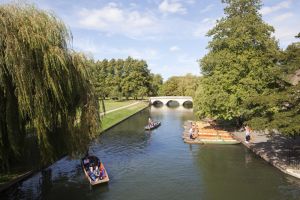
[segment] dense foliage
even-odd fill
[[[204,116],[209,117],[228,120],[242,118],[247,111],[243,104],[249,98],[263,94],[267,92],[277,84],[277,77],[273,74],[277,70],[276,61],[277,63],[276,55],[279,54],[277,43],[271,36],[275,29],[263,22],[261,16],[258,11],[261,6],[259,0],[223,0],[226,5],[224,10],[225,16],[217,22],[216,26],[208,32],[208,36],[213,37],[208,46],[209,53],[201,59],[200,63],[203,76],[199,85],[197,92],[196,107],[198,111],[197,114],[202,117]]]
[[[235,120],[239,125],[244,122],[249,123],[254,129],[276,129],[285,134],[300,134],[300,128],[298,124],[300,119],[299,114],[299,85],[290,84],[291,76],[296,70],[300,68],[299,61],[299,44],[296,43],[289,46],[285,52],[280,52],[276,41],[271,35],[275,30],[264,22],[258,11],[261,7],[261,0],[223,0],[222,2],[226,4],[224,11],[226,16],[219,20],[214,28],[208,32],[208,36],[212,36],[212,40],[208,46],[209,52],[205,57],[201,59],[200,64],[203,76],[198,86],[195,102],[195,106],[199,117],[208,117],[216,119],[229,120]]]
[[[189,74],[188,74],[184,76],[174,76],[169,78],[163,85],[160,92],[162,94],[160,95],[169,96],[191,96],[193,97],[198,86],[199,77]]]
[[[1,5],[0,10],[0,122],[0,160],[3,169],[8,169],[10,161],[22,156],[24,139],[33,135],[37,136],[38,145],[44,162],[48,162],[55,159],[55,152],[59,150],[55,144],[59,144],[60,148],[64,147],[66,151],[79,150],[98,130],[98,104],[94,97],[87,70],[87,59],[82,55],[74,52],[67,47],[71,36],[64,23],[51,14],[27,5]]]
[[[300,77],[300,43],[298,42],[290,45],[287,48],[283,53],[280,62],[279,60],[280,73],[283,79],[289,82],[290,84],[283,87],[277,88],[267,94],[257,97],[251,99],[246,103],[247,107],[255,111],[251,113],[248,123],[252,125],[252,127],[259,129],[276,129],[285,134],[292,135],[300,135],[300,83],[299,85]]]
[[[129,98],[130,97],[137,99],[138,98],[142,98],[146,96],[155,96],[160,87],[162,83],[162,77],[159,75],[151,74],[147,64],[144,60],[139,60],[129,57],[125,60],[119,59],[117,60],[113,59],[109,61],[105,59],[102,61],[97,61],[94,66],[93,70],[94,84],[98,95],[103,98],[107,98],[120,99],[123,97]]]

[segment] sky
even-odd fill
[[[206,46],[211,39],[206,36],[207,31],[213,27],[218,19],[224,16],[223,11],[224,6],[220,0],[92,0],[28,0],[25,2],[34,4],[39,8],[50,11],[63,20],[72,33],[73,37],[72,48],[85,53],[96,60],[133,57],[133,58],[146,60],[152,73],[161,74],[165,80],[171,76],[183,75],[190,73],[197,75],[201,74],[198,62],[207,52]],[[275,33],[274,35],[279,42],[280,48],[284,49],[289,44],[298,40],[293,37],[300,32],[300,0],[263,0],[260,12],[267,23],[275,28]],[[0,0],[0,4],[12,2],[11,0]]]

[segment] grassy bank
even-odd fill
[[[148,106],[148,102],[141,102],[139,103],[134,105],[127,108],[122,109],[114,112],[112,112],[103,116],[102,121],[102,132],[106,130],[116,124],[130,116],[147,107]],[[131,100],[130,103],[127,104],[129,104],[133,103]]]
[[[121,107],[126,106],[135,102],[137,101],[133,100],[129,100],[125,101],[127,100],[120,101],[108,100],[103,101],[105,102],[105,107],[106,111],[108,111]],[[101,103],[100,104],[101,106]]]

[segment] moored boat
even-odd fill
[[[202,122],[204,121],[197,122],[187,121],[184,126],[185,130],[183,133],[182,137],[185,143],[192,144],[227,144],[231,145],[234,144],[238,144],[241,142],[234,138],[230,132],[221,129],[220,127],[212,126],[208,123]],[[197,135],[193,140],[190,136],[192,134],[190,133],[191,129],[193,132],[193,126],[196,131]]]
[[[151,130],[156,128],[160,126],[161,124],[161,122],[154,122],[152,123],[154,124],[145,126],[145,130]]]
[[[234,139],[230,139],[226,140],[222,139],[202,139],[198,138],[196,139],[184,138],[184,142],[188,144],[217,144],[230,145],[237,144],[241,143],[241,142]]]
[[[109,178],[106,170],[103,164],[98,157],[94,156],[85,156],[85,157],[81,159],[81,164],[84,172],[91,185],[96,185],[101,183],[105,183],[109,181]]]

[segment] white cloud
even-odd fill
[[[193,0],[187,0],[185,1],[189,4],[193,4],[197,1]]]
[[[177,46],[172,46],[172,48],[171,46],[169,50],[172,52],[179,51],[181,49]]]
[[[299,31],[300,22],[296,16],[296,14],[289,12],[280,15],[268,17],[265,18],[266,22],[274,27],[275,31],[274,35],[277,40],[278,38],[280,45],[280,47],[284,48],[288,45],[298,40],[294,37]]]
[[[274,16],[274,21],[277,22],[281,22],[290,18],[294,16],[294,14],[290,12],[286,13],[279,15],[275,17]]]
[[[211,10],[214,6],[215,5],[211,4],[207,6],[201,10],[200,9],[200,13],[205,13]]]
[[[109,35],[116,34],[123,34],[132,38],[144,35],[149,33],[151,34],[160,32],[159,24],[154,16],[149,13],[142,13],[138,11],[133,10],[129,10],[123,9],[114,3],[110,3],[105,6],[99,9],[89,9],[83,8],[79,13],[79,26],[90,29],[97,30],[104,32]]]
[[[177,0],[163,0],[159,5],[159,10],[163,13],[168,14],[166,13],[171,13],[176,14],[174,13],[185,14],[186,12],[186,8],[184,8],[182,4]]]
[[[152,60],[157,60],[161,57],[160,56],[159,52],[155,49],[151,48],[147,48],[139,49],[128,47],[130,48],[120,48],[109,46],[102,44],[97,44],[97,42],[88,38],[84,38],[86,39],[78,39],[74,42],[74,46],[76,50],[82,51],[88,54],[92,54],[94,55],[96,59],[111,58],[125,58],[129,56],[130,56],[137,59],[143,59],[148,61]]]
[[[292,0],[287,0],[283,1],[273,6],[267,6],[262,8],[261,10],[261,14],[266,15],[267,15],[280,10],[282,9],[289,8],[292,2]]]
[[[278,25],[274,25],[275,29],[275,37],[279,39],[280,45],[280,46],[284,48],[286,47],[293,42],[296,42],[295,36],[299,33],[299,29],[297,28],[299,25],[295,27],[294,27],[287,25],[282,25],[276,24]]]

